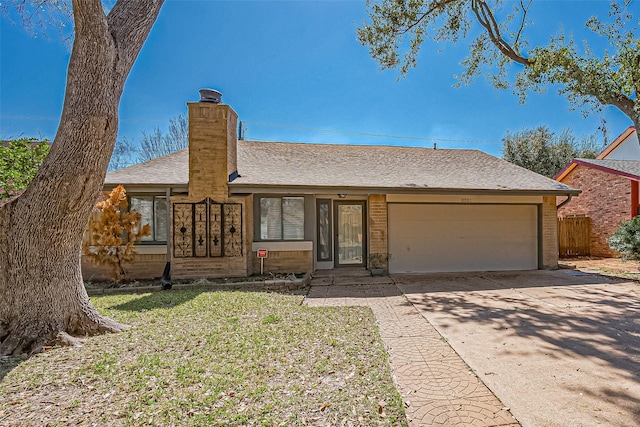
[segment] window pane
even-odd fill
[[[264,240],[278,240],[282,239],[282,205],[281,207],[282,200],[279,198],[261,198],[260,203],[260,237]]]
[[[318,201],[318,261],[329,261],[332,259],[331,254],[331,234],[330,211],[330,201]]]
[[[154,202],[155,204],[155,219],[154,223],[155,229],[155,241],[159,241],[162,242],[167,241],[167,220],[168,222],[167,214],[166,197],[156,197]]]
[[[140,225],[143,226],[149,224],[151,228],[151,235],[143,237],[141,241],[153,241],[153,196],[143,197],[136,196],[130,198],[130,210],[135,210],[141,214],[141,218]]]
[[[338,258],[339,264],[362,264],[363,260],[362,256],[363,252],[363,220],[362,205],[340,204],[337,210],[337,226],[339,230],[338,237]]]
[[[282,197],[282,211],[283,233],[283,240],[304,240],[304,197]]]

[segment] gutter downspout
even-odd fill
[[[564,201],[560,203],[560,204],[556,206],[556,209],[559,209],[571,201],[573,196],[572,194],[568,194],[568,198]]]

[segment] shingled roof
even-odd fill
[[[573,159],[575,163],[584,165],[584,166],[596,168],[611,173],[627,177],[633,179],[640,180],[640,161],[634,160],[595,159]]]
[[[238,177],[229,185],[233,189],[259,187],[373,189],[429,192],[470,191],[520,192],[546,194],[576,194],[580,192],[563,184],[477,150],[432,149],[382,146],[341,145],[238,141]],[[188,150],[182,151],[108,174],[106,184],[183,185],[188,184]]]
[[[146,185],[161,185],[165,186],[180,185],[188,185],[189,176],[188,165],[188,149],[184,149],[168,155],[153,159],[149,161],[111,172],[106,175],[105,182],[106,185],[116,185],[120,184],[127,185],[135,184]]]

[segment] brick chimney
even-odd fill
[[[228,182],[234,179],[237,174],[237,114],[230,106],[220,103],[222,97],[219,92],[204,88],[201,92],[201,98],[199,102],[187,103],[188,109],[189,131],[189,199],[194,200],[200,200],[209,197],[218,202],[225,202],[228,197]]]

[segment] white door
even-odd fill
[[[449,204],[399,204],[389,203],[388,208],[388,237],[390,254],[389,269],[390,273],[526,270],[538,268],[538,246],[537,205],[479,205]]]

